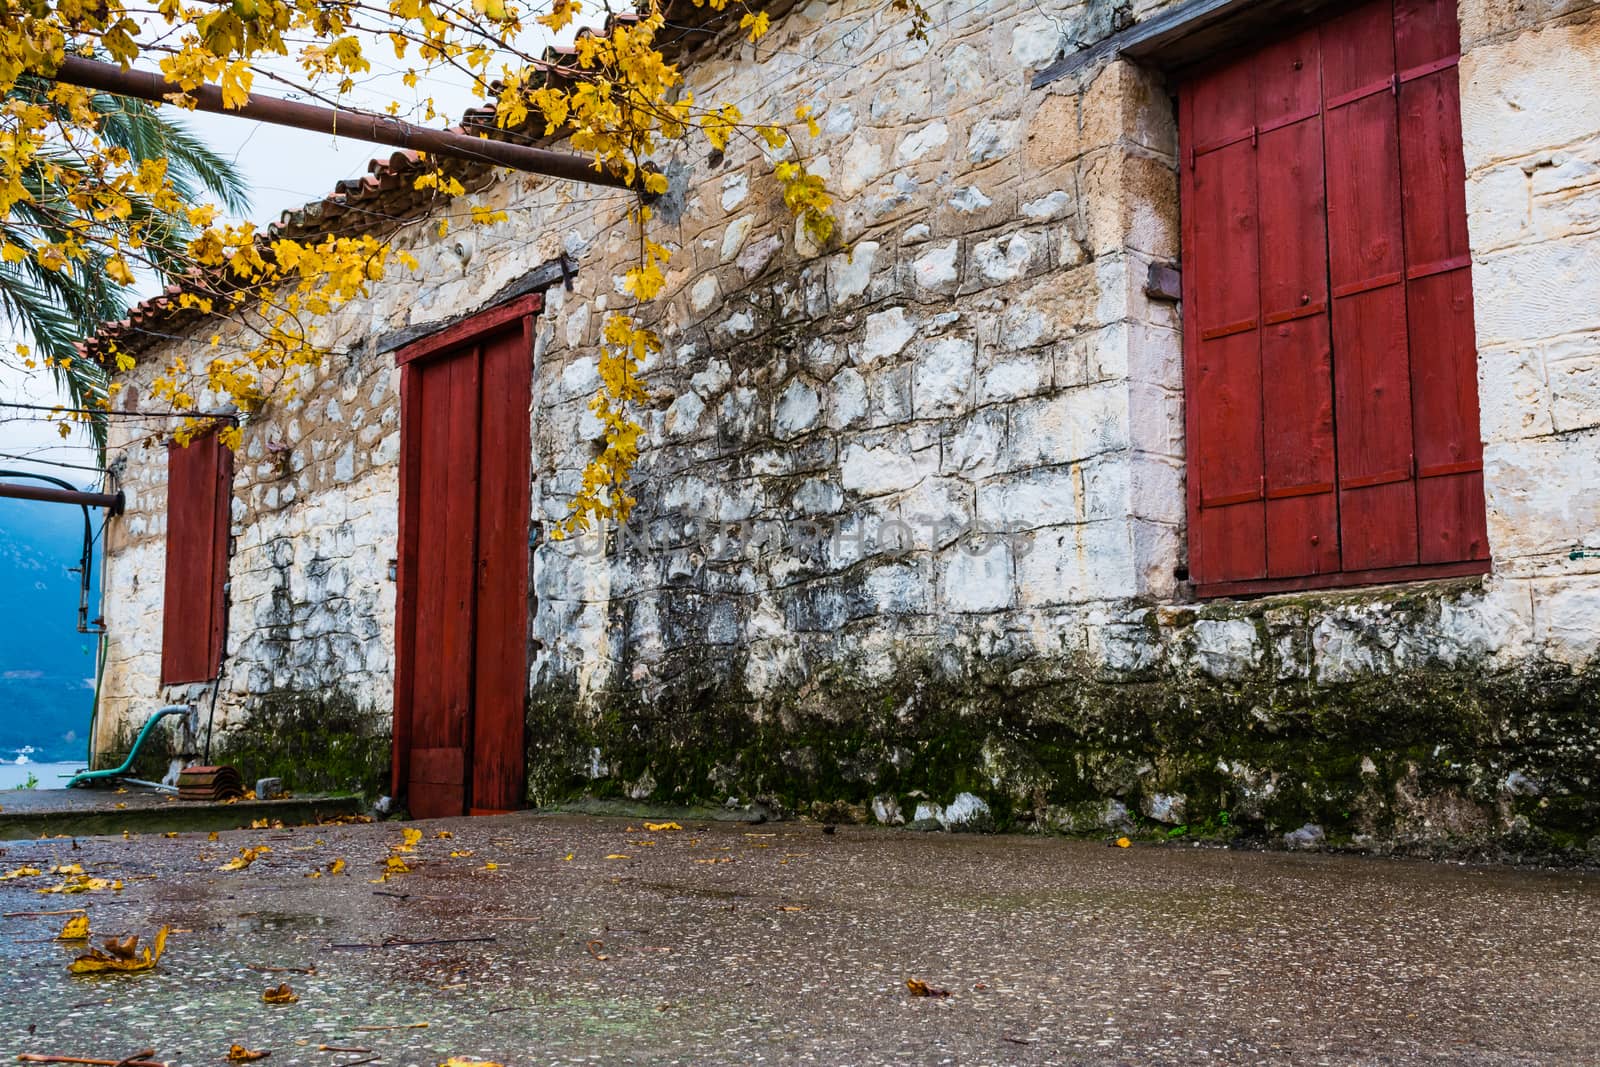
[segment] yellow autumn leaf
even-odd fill
[[[90,923],[87,915],[80,915],[68,919],[57,936],[57,940],[84,940],[88,938],[90,931]]]
[[[41,875],[43,872],[40,868],[28,866],[22,866],[0,875],[0,881],[6,880],[10,880]]]
[[[49,868],[48,873],[62,876],[81,875],[85,873],[81,865],[77,863],[56,865]]]
[[[265,1058],[270,1055],[270,1051],[252,1050],[236,1043],[230,1046],[226,1059],[231,1062],[252,1062]]]
[[[614,853],[612,854],[608,854],[605,858],[608,860],[622,860],[629,859],[631,856],[624,854],[618,854]]]
[[[346,867],[346,862],[341,858],[335,858],[328,866],[328,873],[332,875],[337,875],[343,873]]]
[[[278,986],[265,990],[262,995],[262,1000],[269,1004],[291,1004],[296,1002],[300,999],[286,982]]]
[[[411,869],[401,857],[397,856],[391,856],[386,858],[385,867],[385,874],[399,874],[410,873]]]
[[[452,832],[447,830],[437,830],[434,836],[437,839],[450,839],[454,836]]]
[[[1131,847],[1131,841],[1127,836],[1122,836],[1115,840],[1115,845],[1120,848],[1127,848]]]
[[[676,822],[664,822],[658,823],[646,822],[643,827],[650,832],[667,832],[680,831],[684,828]]]
[[[456,1057],[452,1057],[439,1067],[502,1067],[502,1065],[491,1061],[479,1061]]]
[[[474,854],[474,850],[453,850],[450,854],[451,858],[471,858]]]
[[[216,869],[220,872],[236,871],[246,869],[257,859],[262,855],[271,851],[270,846],[242,847],[238,855]]]
[[[391,847],[393,852],[400,853],[409,853],[414,851],[416,846],[422,838],[422,831],[414,828],[404,828],[402,831],[403,839],[402,843]]]
[[[569,852],[563,857],[564,861],[571,861],[574,859],[575,853]]]
[[[164,925],[155,935],[153,950],[149,945],[140,950],[137,945],[138,939],[136,934],[122,940],[114,939],[107,940],[102,949],[92,949],[87,953],[76,958],[69,966],[69,972],[76,974],[86,974],[112,972],[135,972],[153,970],[163,953],[170,928]]]
[[[269,824],[269,820],[265,818],[251,820],[251,829],[261,829],[268,828]]]
[[[219,833],[216,831],[211,831],[208,835],[208,841],[215,842],[219,840]]]
[[[35,891],[41,894],[73,894],[105,890],[120,891],[125,887],[120,880],[111,880],[83,875],[76,875],[55,886],[42,888]]]
[[[495,871],[500,869],[500,865],[492,861],[487,863],[480,869],[486,871]]]

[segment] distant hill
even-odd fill
[[[76,632],[79,576],[69,569],[77,565],[83,530],[82,510],[60,504],[0,499],[0,760],[12,761],[21,750],[33,761],[83,760],[91,711],[96,637]],[[97,530],[102,513],[90,511]],[[99,559],[94,574],[97,596]],[[91,617],[99,612],[91,599]]]

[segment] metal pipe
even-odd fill
[[[220,87],[203,85],[187,92],[199,111],[238,116],[277,125],[426,152],[470,162],[488,163],[559,178],[627,189],[625,176],[595,167],[592,158],[474,136],[467,133],[423,127],[385,116],[254,95],[239,107],[225,107]],[[53,76],[54,80],[100,91],[162,103],[183,90],[156,72],[132,69],[71,55],[64,58]]]
[[[0,482],[0,498],[7,498],[71,504],[82,506],[108,508],[115,515],[120,515],[124,506],[125,498],[122,492],[104,493],[39,486],[31,486]]]
[[[80,596],[78,610],[78,632],[104,634],[103,619],[91,624],[88,618],[88,611],[94,539],[89,511],[90,501],[82,498],[111,498],[110,506],[113,514],[121,514],[123,505],[123,495],[121,490],[114,494],[95,494],[80,490],[64,479],[22,470],[0,469],[0,476],[27,478],[48,483],[57,488],[49,489],[0,482],[0,496],[77,504],[82,510],[84,526],[82,549],[77,570],[80,576]]]
[[[144,725],[137,737],[126,759],[118,767],[96,771],[85,771],[71,777],[67,784],[67,788],[75,787],[83,783],[119,777],[126,773],[132,766],[142,745],[156,723],[167,716],[175,714],[189,714],[192,710],[191,705],[168,705],[156,711]]]

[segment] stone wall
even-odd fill
[[[1127,20],[1126,4],[935,6],[932,48],[902,39],[878,4],[814,2],[790,13],[763,44],[698,62],[688,78],[699,100],[735,100],[751,116],[780,118],[811,102],[824,132],[804,148],[838,194],[847,252],[807,247],[752,146],[662,160],[672,180],[658,235],[676,253],[656,316],[668,347],[647,377],[655,394],[632,527],[538,548],[529,794],[540,802],[584,792],[824,806],[824,813],[936,814],[958,791],[981,795],[1001,822],[1092,829],[1132,819],[1276,835],[1312,820],[1334,837],[1491,840],[1520,834],[1537,847],[1583,845],[1596,760],[1589,665],[1600,630],[1600,563],[1575,548],[1597,547],[1596,496],[1582,490],[1597,461],[1600,276],[1600,118],[1588,87],[1600,36],[1594,3],[1464,4],[1462,77],[1493,575],[1485,580],[1195,605],[1184,589],[1182,378],[1178,309],[1142,293],[1148,264],[1178,258],[1174,110],[1160,75],[1115,61],[1033,92],[1027,72]],[[395,417],[392,360],[368,350],[388,330],[453,318],[560,251],[580,265],[572,290],[550,290],[535,349],[534,519],[558,520],[600,435],[586,402],[597,385],[596,344],[630,249],[620,198],[517,175],[478,195],[511,215],[505,225],[443,237],[421,226],[404,237],[424,264],[324,324],[341,355],[289,403],[247,427],[235,509],[234,604],[218,720],[244,729],[262,702],[338,690],[384,726],[392,675]],[[108,543],[108,723],[159,697],[160,466],[134,451],[124,472],[134,506]]]

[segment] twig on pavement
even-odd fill
[[[471,937],[431,939],[412,939],[390,938],[380,943],[361,943],[329,944],[330,949],[385,949],[395,947],[445,945],[450,944],[488,942],[496,941],[494,936],[475,936]]]
[[[167,1064],[146,1058],[154,1055],[154,1049],[149,1049],[120,1060],[115,1060],[47,1054],[19,1053],[16,1058],[21,1062],[59,1064],[95,1065],[93,1067],[168,1067]]]

